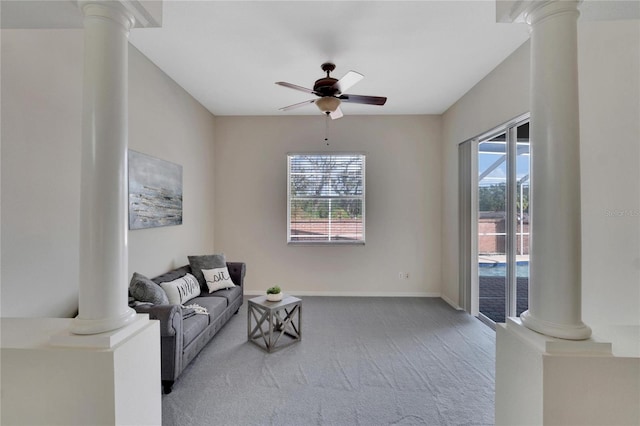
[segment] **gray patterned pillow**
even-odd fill
[[[191,267],[192,273],[198,281],[202,289],[208,291],[208,289],[206,281],[202,271],[204,269],[212,269],[226,267],[226,260],[224,254],[215,254],[213,255],[187,256]]]
[[[131,280],[129,289],[130,293],[136,300],[156,304],[169,304],[168,298],[161,286],[155,283],[148,278],[136,272],[135,272]]]

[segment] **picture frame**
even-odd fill
[[[182,225],[182,207],[183,201],[182,166],[178,164],[156,158],[133,150],[128,150],[128,173],[129,229],[133,230],[157,227]]]

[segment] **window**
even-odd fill
[[[326,153],[322,154],[288,154],[288,211],[287,242],[292,243],[337,244],[365,244],[365,156],[361,154],[341,154]]]

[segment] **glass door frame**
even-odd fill
[[[495,322],[480,312],[479,303],[480,289],[478,267],[478,233],[479,199],[478,148],[480,143],[496,137],[502,134],[506,134],[507,189],[506,198],[505,250],[506,254],[505,316],[516,316],[517,308],[517,260],[516,255],[518,246],[517,219],[518,182],[517,177],[517,131],[518,127],[530,122],[530,113],[525,113],[489,131],[463,142],[459,146],[459,240],[460,290],[461,302],[465,311],[475,316],[495,329]],[[471,149],[470,153],[464,154],[463,146]]]

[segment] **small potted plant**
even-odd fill
[[[274,286],[266,290],[266,296],[268,301],[281,301],[283,296],[281,289],[279,286]]]

